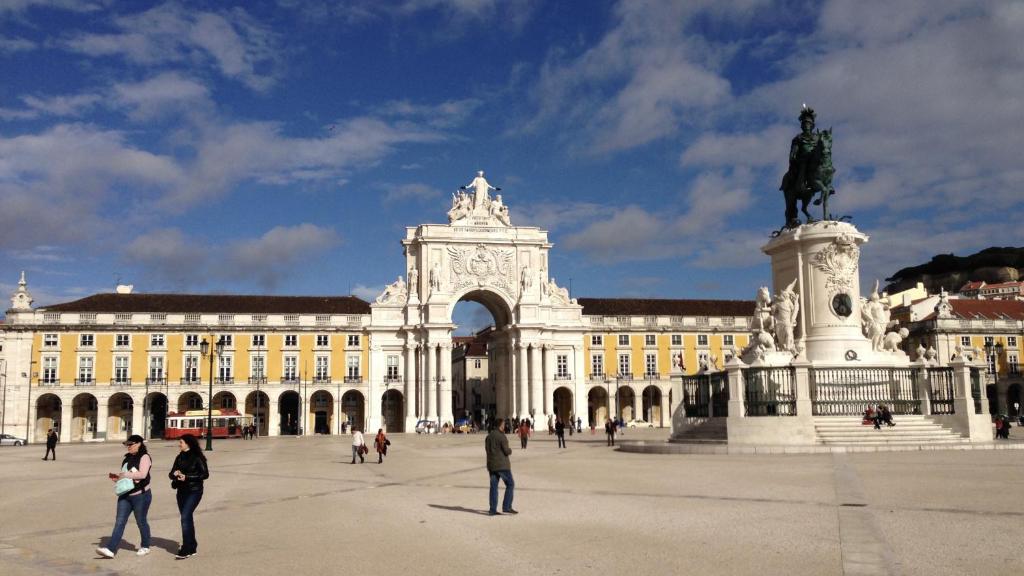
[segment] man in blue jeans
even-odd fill
[[[509,514],[517,514],[518,512],[512,508],[514,489],[514,484],[509,457],[512,453],[504,432],[504,419],[498,418],[485,439],[485,447],[487,459],[487,467],[490,477],[489,509],[488,514],[492,516],[497,515],[498,486],[499,478],[505,485],[505,491],[502,508],[502,513]]]

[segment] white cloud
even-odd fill
[[[120,107],[126,108],[132,118],[138,120],[146,120],[169,113],[192,109],[196,106],[209,106],[209,91],[203,83],[174,72],[166,72],[135,83],[117,83],[111,88],[112,98]]]
[[[383,284],[369,286],[361,284],[356,284],[351,291],[352,295],[356,296],[366,301],[373,302],[378,295],[382,293],[385,287]]]
[[[432,186],[421,183],[409,183],[398,185],[384,185],[380,188],[386,190],[382,200],[386,204],[392,204],[410,201],[425,202],[439,199],[444,195],[440,190]]]
[[[385,117],[409,118],[428,125],[440,128],[448,128],[461,124],[476,110],[482,105],[484,101],[474,98],[468,98],[460,100],[449,100],[436,105],[420,104],[405,100],[390,101],[378,107],[374,112]]]
[[[203,62],[211,65],[226,77],[235,79],[255,90],[266,90],[275,83],[284,51],[279,36],[250,17],[240,7],[219,14],[187,9],[175,3],[168,3],[138,14],[118,17],[113,20],[114,33],[78,33],[67,38],[64,45],[67,49],[95,57],[106,56],[120,56],[133,63],[146,66],[171,62]]]
[[[312,261],[325,250],[338,245],[341,240],[336,230],[305,223],[295,226],[277,226],[259,237],[236,240],[224,247],[211,247],[200,238],[189,236],[177,228],[158,229],[142,234],[129,243],[121,255],[125,261],[140,267],[146,277],[160,285],[167,285],[179,290],[199,287],[215,281],[231,281],[254,282],[267,291],[274,291],[286,278],[299,276],[310,268],[302,263]]]
[[[27,95],[20,97],[30,110],[45,114],[57,116],[80,116],[94,107],[102,100],[98,94],[83,93],[67,96],[59,96],[43,97]]]
[[[38,46],[35,42],[22,38],[9,37],[4,35],[0,35],[0,54],[13,54],[13,53],[33,50]]]
[[[0,16],[8,14],[20,14],[34,8],[41,8],[65,10],[75,12],[90,12],[100,10],[111,3],[112,0],[3,0],[0,4]]]

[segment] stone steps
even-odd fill
[[[921,416],[893,416],[896,426],[890,427],[883,425],[881,429],[875,430],[873,425],[863,425],[861,417],[814,417],[814,424],[819,443],[832,446],[903,446],[926,445],[954,445],[970,443],[968,439]]]
[[[709,444],[724,444],[727,440],[727,427],[725,418],[709,418],[701,421],[696,421],[684,429],[677,432],[668,440],[672,443]]]

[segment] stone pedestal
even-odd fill
[[[854,365],[866,361],[874,363],[883,359],[872,352],[870,342],[863,335],[861,325],[860,285],[858,272],[860,247],[869,238],[850,223],[827,221],[805,225],[784,231],[761,249],[771,257],[774,292],[780,292],[795,280],[794,290],[800,295],[800,311],[794,337],[804,347],[803,356],[814,365],[827,364]]]

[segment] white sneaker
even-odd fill
[[[114,552],[105,547],[99,547],[96,549],[96,553],[101,556],[107,558],[114,558],[115,556]]]
[[[137,556],[144,556],[149,554],[150,552],[150,548],[146,547],[142,547],[136,552]]]

